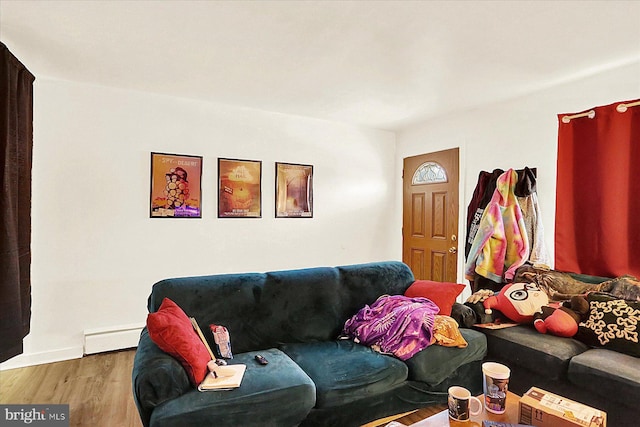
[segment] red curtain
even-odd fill
[[[555,237],[555,269],[599,276],[614,277],[630,274],[640,278],[640,105],[626,108],[619,106],[639,102],[634,100],[594,108],[595,117],[584,116],[573,118],[567,123],[563,118],[574,114],[559,114]]]

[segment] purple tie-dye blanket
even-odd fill
[[[386,295],[380,297],[370,306],[366,305],[350,319],[346,321],[343,332],[366,346],[379,347],[381,352],[392,354],[402,360],[407,360],[431,343],[435,316],[439,311],[438,306],[427,298],[411,298],[399,295],[390,296]]]

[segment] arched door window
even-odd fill
[[[446,171],[441,165],[435,162],[425,162],[417,168],[415,172],[412,179],[412,185],[418,185],[438,183],[448,182]]]

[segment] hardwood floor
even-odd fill
[[[70,427],[142,427],[132,394],[131,375],[135,349],[89,355],[79,359],[10,370],[0,371],[0,404],[69,404]],[[395,420],[406,425],[416,422],[445,409],[446,405],[438,405],[416,411]],[[392,418],[380,421],[366,425],[386,425]]]
[[[4,371],[0,371],[0,404],[69,404],[70,426],[113,427],[142,427],[132,394],[131,375],[135,350],[120,351],[87,356],[78,359]]]

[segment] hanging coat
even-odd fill
[[[478,181],[471,200],[467,209],[467,233],[465,241],[465,259],[467,259],[481,219],[484,210],[491,200],[496,188],[497,178],[505,172],[501,169],[495,169],[491,172],[481,171],[478,177]]]
[[[544,237],[544,230],[537,194],[536,186],[537,186],[535,174],[530,168],[525,167],[515,187],[514,192],[517,198],[524,220],[528,238],[530,251],[528,261],[533,265],[551,267],[551,260],[546,248]]]
[[[529,257],[529,245],[522,213],[515,195],[514,190],[518,178],[517,174],[512,168],[498,177],[496,189],[490,202],[484,211],[465,266],[465,277],[469,280],[473,280],[475,273],[498,283],[513,279],[516,269],[522,265]]]

